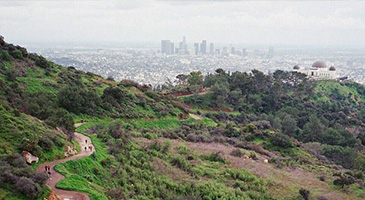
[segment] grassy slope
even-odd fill
[[[23,114],[16,116],[13,111],[6,110],[3,106],[0,105],[0,154],[4,155],[5,154],[10,155],[14,153],[21,153],[22,147],[22,143],[26,141],[37,141],[46,135],[50,135],[53,137],[59,137],[64,144],[68,143],[63,135],[51,129],[42,123],[30,116]],[[45,152],[41,152],[40,163],[56,159],[57,157],[61,157],[67,146],[63,145],[64,146],[55,146],[51,151]]]
[[[257,154],[259,160],[255,161],[251,159],[234,157],[230,154],[235,148],[227,144],[207,143],[196,143],[179,140],[172,140],[163,138],[162,135],[151,135],[148,133],[134,133],[134,143],[138,145],[139,151],[144,154],[153,155],[149,164],[153,166],[153,170],[149,172],[154,174],[155,177],[163,179],[176,184],[192,183],[201,184],[208,183],[217,184],[221,189],[230,191],[233,184],[239,185],[243,191],[248,191],[248,194],[255,196],[257,191],[265,191],[275,197],[281,199],[290,199],[298,195],[298,190],[302,188],[310,189],[312,196],[330,194],[332,198],[353,199],[358,199],[358,195],[364,191],[354,187],[354,193],[351,194],[341,191],[339,187],[333,185],[333,169],[322,165],[317,165],[316,159],[302,149],[297,147],[288,149],[271,146],[270,141],[263,141],[259,139],[253,139],[251,142],[258,144],[270,146],[273,150],[281,152],[284,155],[303,157],[312,162],[312,164],[300,164],[290,160],[286,163],[288,167],[280,168],[276,168],[271,164],[263,162],[267,157]],[[93,158],[87,158],[58,165],[56,169],[68,177],[57,185],[61,188],[85,192],[89,194],[92,199],[105,199],[107,188],[116,186],[116,183],[110,175],[100,163],[108,157],[105,144],[98,138],[94,135],[87,135],[92,138],[93,142],[96,146],[97,152]],[[167,154],[162,154],[159,152],[152,152],[145,151],[147,147],[156,141],[160,141],[160,143],[168,143],[172,145]],[[110,121],[103,120],[99,121],[95,120],[78,128],[77,131],[82,132],[96,125],[107,125]],[[210,156],[217,152],[222,152],[223,162],[215,161],[210,160]],[[182,167],[175,166],[170,161],[175,158],[181,159],[187,164]],[[240,173],[244,177],[243,180],[231,177],[230,173]],[[247,156],[255,152],[248,150],[240,149]],[[323,182],[318,179],[319,176],[325,176],[327,181]],[[128,179],[134,176],[132,172],[126,174]],[[100,175],[105,179],[99,180]],[[193,160],[186,160],[189,156]],[[255,180],[253,185],[249,182]],[[130,166],[123,166],[126,168],[132,167]],[[138,197],[135,199],[144,199]]]
[[[244,195],[255,196],[259,196],[259,193],[264,193],[265,189],[270,182],[258,178],[252,174],[242,169],[233,169],[229,164],[210,160],[210,154],[204,155],[188,149],[181,150],[185,146],[182,144],[171,148],[168,153],[164,154],[155,151],[151,152],[146,151],[145,146],[155,141],[141,138],[136,138],[137,143],[133,142],[137,149],[132,154],[138,155],[140,153],[152,155],[148,160],[155,160],[148,164],[153,166],[153,170],[149,171],[144,168],[142,173],[153,174],[154,178],[163,182],[166,181],[170,184],[175,185],[174,187],[180,187],[175,184],[182,184],[188,182],[197,184],[201,187],[208,187],[208,184],[214,184],[223,191],[216,191],[217,195],[221,192],[234,193],[234,190],[228,186],[234,183],[243,189],[250,190]],[[88,193],[92,199],[106,199],[105,192],[108,187],[117,186],[110,174],[107,173],[100,163],[108,156],[106,152],[106,146],[94,135],[87,135],[91,137],[96,149],[96,153],[90,158],[85,158],[57,165],[55,169],[67,177],[56,186],[60,188],[74,190]],[[185,171],[189,169],[175,166],[170,161],[176,158],[182,159],[187,163],[186,167],[191,168],[191,172]],[[82,132],[92,126],[100,123],[96,122],[91,122],[79,127],[78,131]],[[139,171],[138,167],[125,164],[124,168]],[[132,178],[137,175],[131,172],[126,179]],[[145,199],[146,197],[137,195],[133,198],[140,199]],[[190,162],[185,159],[190,156],[195,158]],[[156,166],[159,162],[165,169]],[[100,181],[100,174],[102,174],[103,179]],[[213,194],[203,194],[207,197]],[[231,176],[238,176],[241,178],[234,178]],[[148,200],[153,196],[147,196]],[[96,175],[95,171],[99,172]],[[105,121],[101,123],[105,124]]]
[[[357,106],[360,102],[365,103],[365,96],[359,94],[357,90],[353,87],[346,85],[343,83],[338,82],[330,80],[322,80],[316,82],[315,93],[315,98],[312,100],[315,102],[321,101],[326,102],[331,102],[331,96],[335,96],[338,98],[342,98],[346,101]]]

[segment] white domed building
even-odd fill
[[[293,72],[294,71],[306,74],[309,78],[318,79],[335,79],[337,78],[336,73],[336,68],[332,66],[328,68],[325,62],[321,61],[317,61],[312,64],[312,66],[308,69],[310,70],[301,70],[299,66],[295,65],[293,68]]]

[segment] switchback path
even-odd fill
[[[60,181],[65,178],[64,176],[54,170],[54,166],[59,163],[63,163],[72,160],[83,158],[91,155],[95,150],[95,149],[92,145],[92,151],[89,150],[88,146],[93,144],[92,143],[90,138],[82,134],[75,132],[75,139],[79,144],[81,148],[79,153],[71,157],[66,158],[47,163],[45,163],[41,165],[37,168],[37,172],[40,172],[45,171],[45,166],[49,166],[51,169],[51,175],[49,179],[47,180],[46,185],[50,187],[55,194],[62,200],[88,200],[90,199],[88,195],[87,194],[73,191],[69,191],[56,188],[56,184]],[[77,123],[79,124],[75,124],[75,128],[83,124],[81,123]],[[85,147],[87,147],[87,151],[84,151]]]

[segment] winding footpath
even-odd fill
[[[72,160],[83,158],[91,155],[95,150],[94,146],[92,146],[92,150],[91,152],[87,146],[92,145],[91,140],[90,138],[80,133],[75,132],[75,139],[79,144],[81,148],[79,153],[73,156],[58,160],[40,165],[37,169],[37,172],[41,172],[45,171],[45,166],[49,166],[51,169],[51,175],[49,179],[47,180],[46,185],[50,187],[55,194],[62,200],[88,200],[90,199],[88,195],[84,193],[72,191],[64,190],[56,188],[56,184],[60,181],[65,178],[62,174],[59,173],[54,170],[54,166],[59,163],[63,163]],[[79,124],[75,124],[75,127],[81,126],[83,124],[81,123],[77,123]],[[85,146],[87,149],[87,151],[85,151]]]

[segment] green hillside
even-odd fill
[[[91,199],[258,199],[301,199],[309,195],[309,199],[362,199],[365,193],[364,182],[365,159],[364,155],[365,131],[364,87],[353,82],[310,81],[302,74],[280,71],[267,75],[254,69],[251,73],[227,73],[220,69],[204,78],[200,72],[193,72],[186,76],[188,84],[164,87],[164,92],[153,91],[150,87],[127,80],[119,82],[90,73],[79,71],[72,67],[63,67],[55,64],[38,55],[29,53],[23,48],[0,41],[0,170],[0,199],[41,199],[48,196],[49,190],[45,185],[46,177],[41,173],[35,173],[36,166],[43,162],[62,158],[67,146],[77,146],[73,139],[74,123],[84,122],[75,130],[90,137],[96,150],[91,156],[56,165],[55,169],[66,177],[55,185],[59,188],[87,193]],[[20,155],[24,149],[41,158],[38,164],[28,165]],[[176,91],[187,91],[193,94],[177,98],[170,94]]]

